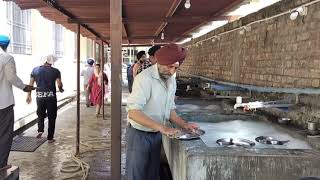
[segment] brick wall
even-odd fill
[[[203,76],[212,79],[237,83],[271,87],[298,88],[320,88],[320,2],[312,5],[308,7],[308,14],[304,19],[299,17],[294,21],[289,19],[289,14],[284,15],[270,20],[257,23],[251,25],[251,31],[241,35],[238,30],[220,35],[220,40],[213,41],[209,38],[219,34],[242,26],[252,22],[284,12],[301,5],[313,1],[311,0],[284,0],[271,6],[233,22],[215,30],[184,45],[189,51],[189,56],[181,68],[182,72],[180,74],[184,75],[187,73]]]

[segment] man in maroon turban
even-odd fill
[[[176,44],[174,44],[172,43],[162,48],[155,53],[155,56],[157,60],[158,66],[159,74],[162,79],[167,79],[171,77],[176,71],[178,67],[182,64],[186,57],[187,53],[186,49],[181,47]]]
[[[175,124],[181,128],[188,131],[194,131],[199,128],[197,124],[185,122],[185,120],[178,116],[175,110],[175,102],[174,102],[176,87],[176,81],[173,75],[184,60],[186,56],[186,50],[175,44],[170,44],[163,47],[156,52],[155,56],[158,63],[144,70],[136,76],[133,85],[132,91],[127,100],[128,122],[129,124],[126,132],[127,140],[126,168],[127,172],[127,180],[145,180],[158,179],[159,175],[160,157],[160,153],[162,141],[162,135],[173,137],[180,131],[178,129],[165,126],[165,121],[169,121]]]

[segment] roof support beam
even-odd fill
[[[77,19],[78,18],[71,13],[62,7],[54,0],[42,0],[48,5],[59,11],[63,14],[69,18],[73,19]],[[99,37],[102,35],[99,34],[87,25],[80,22],[81,26],[85,28],[90,32],[96,36]]]
[[[130,37],[122,37],[123,40],[138,40],[153,39],[159,39],[159,37],[155,36],[134,36]],[[110,37],[103,37],[99,38],[96,39],[103,39],[105,41],[109,41],[110,39]],[[193,36],[186,35],[182,35],[181,38],[190,38]],[[170,39],[175,38],[173,36],[169,37],[171,36],[166,36],[167,39]]]
[[[122,21],[122,1],[118,0],[110,0],[110,16],[111,52],[111,67],[112,71],[111,80],[111,115],[111,180],[121,180],[121,123],[122,119],[121,113],[122,105],[121,107],[122,101],[122,96],[121,77],[122,71],[121,73],[122,65],[122,30],[123,26]]]
[[[225,7],[219,10],[218,12],[215,12],[209,16],[213,17],[216,16],[220,16],[222,14],[235,7],[235,6],[240,4],[243,3],[243,0],[235,0],[234,2],[229,4]],[[207,23],[211,21],[209,20],[205,21],[202,21],[202,23],[195,27],[190,29],[187,31],[183,33],[185,35],[191,33],[193,31],[194,31],[202,26]],[[229,19],[229,21],[235,19],[233,18],[237,18],[234,16]],[[180,39],[183,39],[179,37],[173,40],[176,41]]]
[[[134,23],[144,23],[155,22],[160,21],[168,23],[181,23],[186,22],[187,19],[188,21],[188,23],[195,22],[201,22],[209,20],[209,21],[228,20],[235,17],[236,16],[218,16],[214,17],[200,16],[179,16],[181,17],[177,17],[159,18],[146,17],[128,18],[123,18],[122,22],[125,24]],[[72,19],[68,19],[68,23],[78,23],[78,21],[79,21],[86,24],[93,23],[110,23],[110,19],[108,18],[81,18],[77,20]]]
[[[182,0],[174,0],[169,10],[166,15],[166,18],[172,17],[176,10],[180,4]],[[160,33],[163,32],[163,31],[165,27],[168,23],[166,22],[162,22],[161,24],[154,34],[155,36],[159,36]]]

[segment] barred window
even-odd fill
[[[56,57],[60,58],[63,57],[63,49],[64,51],[63,42],[63,26],[58,24],[55,24],[54,22],[53,27],[54,29],[53,30],[54,34],[53,32],[54,48],[54,52],[53,52],[56,56]]]
[[[32,52],[31,31],[31,10],[21,10],[15,3],[11,2],[7,2],[7,22],[9,26],[9,30],[11,38],[11,42],[8,48],[8,51],[12,53],[21,54],[31,54]]]

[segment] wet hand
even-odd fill
[[[160,132],[165,135],[171,138],[175,137],[176,135],[177,134],[181,131],[175,128],[172,128],[164,126],[162,130]]]
[[[32,100],[31,96],[28,96],[26,100],[27,104],[29,104],[33,101]]]
[[[195,123],[186,123],[182,128],[187,131],[192,133],[196,133],[199,128],[199,126]]]

